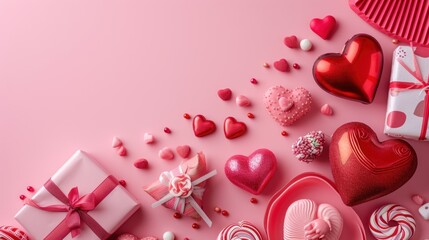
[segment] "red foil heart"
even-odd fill
[[[241,188],[251,193],[256,195],[260,194],[271,179],[276,171],[277,165],[277,160],[274,154],[270,150],[266,149],[259,149],[255,151],[248,157],[241,155],[235,155],[229,158],[226,163],[224,170],[227,177],[232,183]]]
[[[327,92],[337,96],[352,100],[359,101],[363,103],[372,103],[381,77],[383,65],[383,55],[381,47],[375,38],[365,34],[358,34],[349,39],[344,48],[343,53],[330,53],[320,56],[315,62],[313,68],[313,76],[318,85]]]
[[[196,115],[193,120],[193,128],[195,136],[199,137],[203,137],[212,133],[216,130],[216,126],[214,122],[210,120],[208,120],[202,115]]]
[[[231,139],[237,138],[241,136],[247,132],[247,128],[246,124],[242,122],[238,122],[235,118],[231,117],[227,117],[224,122],[224,133],[226,138]]]
[[[329,153],[332,172],[338,191],[344,203],[350,206],[355,205],[384,196],[396,190],[408,181],[413,175],[417,166],[417,156],[412,146],[403,140],[397,139],[379,142],[375,133],[369,126],[359,122],[352,122],[343,125],[336,130],[333,135]]]

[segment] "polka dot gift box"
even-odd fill
[[[406,46],[398,46],[394,51],[392,67],[392,71],[389,89],[388,103],[385,126],[384,132],[390,136],[407,138],[419,140],[429,140],[429,134],[428,128],[429,112],[429,48]]]

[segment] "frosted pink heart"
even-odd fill
[[[318,206],[315,202],[309,199],[301,199],[292,203],[287,210],[284,221],[284,232],[283,230],[284,239],[290,240],[313,239],[319,239],[323,237],[324,240],[338,240],[341,235],[343,227],[343,220],[341,215],[337,209],[328,204],[323,203]]]
[[[174,159],[174,153],[170,148],[166,147],[162,148],[159,152],[159,157],[165,160],[170,160]]]
[[[294,104],[292,99],[289,98],[289,99],[285,97],[281,97],[279,100],[279,105],[282,111],[287,111],[292,108]]]
[[[312,99],[311,95],[307,89],[300,87],[293,90],[287,89],[281,86],[274,86],[266,91],[264,99],[264,103],[265,107],[271,116],[278,122],[283,126],[287,126],[292,124],[299,119],[309,112],[311,108]],[[294,103],[290,108],[285,108],[287,102],[292,102],[288,104]]]
[[[191,151],[191,149],[189,145],[181,145],[176,148],[176,152],[179,153],[177,154],[183,158],[187,158],[189,155]]]

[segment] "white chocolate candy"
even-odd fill
[[[421,215],[425,220],[429,220],[429,203],[426,203],[420,207],[419,210],[418,210]]]
[[[174,240],[175,238],[174,232],[173,234],[171,231],[168,231],[164,233],[163,236],[163,240]]]
[[[312,46],[312,44],[310,40],[308,39],[302,39],[300,42],[300,47],[303,51],[307,51],[311,50]]]

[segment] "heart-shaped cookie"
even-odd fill
[[[383,142],[379,142],[375,133],[369,126],[359,122],[351,122],[341,126],[334,132],[329,150],[329,155],[333,176],[339,193],[344,203],[350,206],[356,205],[367,201],[381,197],[394,191],[407,182],[413,175],[417,166],[417,156],[411,145],[404,141],[399,139],[389,140]]]
[[[276,171],[277,165],[277,160],[274,154],[270,150],[266,149],[258,149],[249,156],[235,155],[229,158],[226,163],[224,168],[226,176],[232,183],[241,188],[251,193],[256,194],[260,194],[271,179]]]
[[[381,77],[383,65],[383,55],[381,47],[374,37],[364,34],[358,34],[349,39],[344,48],[343,53],[330,53],[320,56],[315,62],[313,66],[313,76],[317,84],[323,89],[329,93],[346,99],[359,101],[365,103],[372,103]]]
[[[247,128],[246,124],[242,122],[238,122],[235,118],[231,117],[227,117],[224,122],[224,133],[226,138],[231,139],[237,138],[241,136],[246,133],[247,129]]]
[[[426,16],[429,11],[429,0],[397,0],[391,1],[369,0],[349,0],[349,4],[352,10],[356,12],[362,19],[380,31],[398,40],[406,42],[412,42],[421,45],[429,45],[429,18]]]
[[[265,92],[264,103],[265,107],[271,116],[278,122],[283,126],[287,126],[292,124],[299,119],[309,112],[311,108],[312,99],[311,95],[307,89],[300,87],[293,90],[287,89],[281,86],[274,86],[267,90],[266,94]]]
[[[216,126],[214,122],[210,120],[208,120],[202,115],[196,115],[193,120],[193,128],[195,136],[199,137],[203,137],[212,133],[216,130]]]

